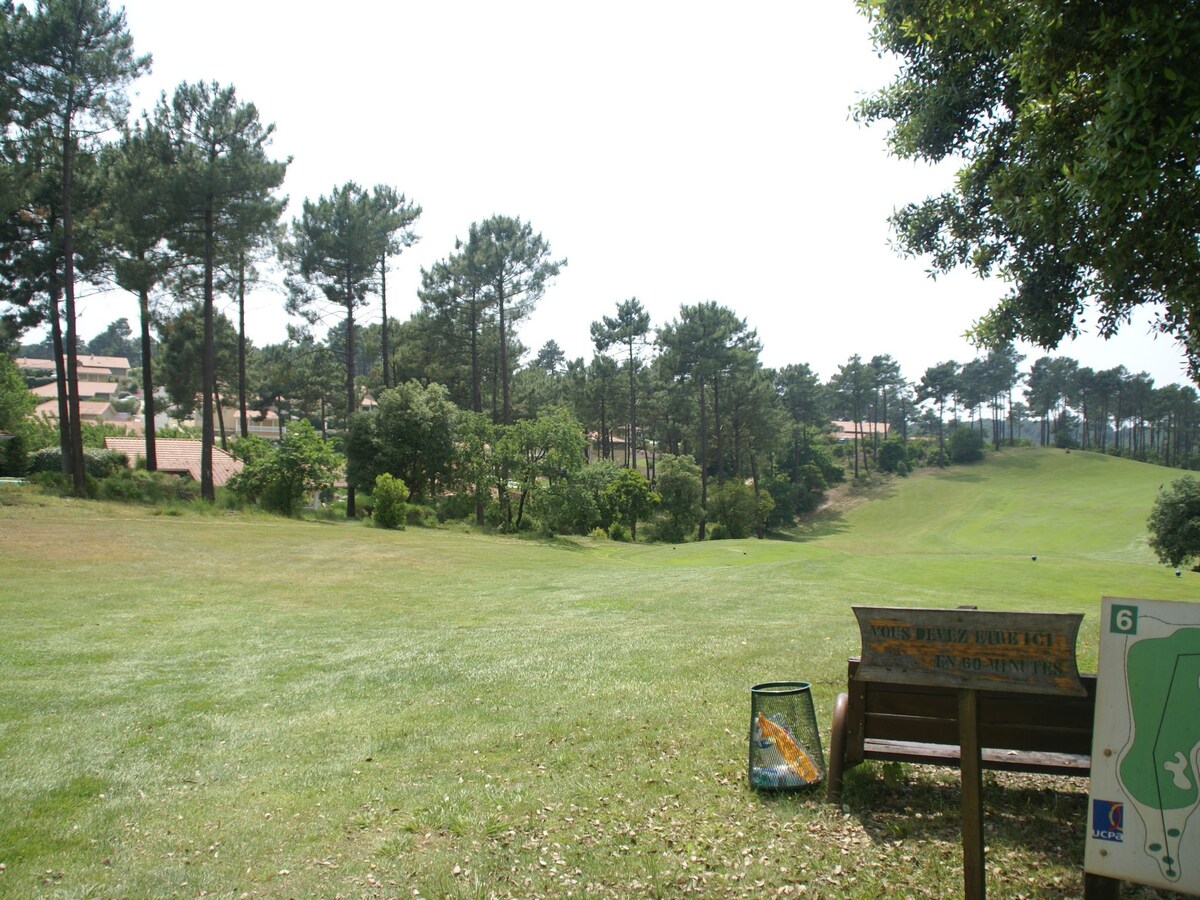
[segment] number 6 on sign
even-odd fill
[[[1137,635],[1137,628],[1138,608],[1135,606],[1113,605],[1111,609],[1110,632],[1118,634]]]

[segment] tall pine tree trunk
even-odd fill
[[[507,425],[511,424],[510,380],[508,366],[508,354],[505,309],[504,285],[501,281],[497,286],[497,298],[499,333],[500,372],[502,381],[502,424]]]
[[[382,316],[381,331],[382,367],[383,385],[385,389],[392,386],[390,375],[390,355],[386,290],[386,254],[380,256],[380,276]]]
[[[700,424],[699,458],[701,473],[701,511],[698,529],[698,540],[704,541],[706,534],[708,466],[707,457],[707,419],[706,402],[703,376],[699,381],[699,402]]]
[[[355,407],[355,366],[354,321],[353,308],[354,304],[353,285],[350,273],[346,272],[345,301],[347,312],[346,352],[347,356],[346,367],[347,371],[346,380],[346,426],[347,432]],[[355,488],[348,484],[347,489],[347,519],[356,519],[355,496]]]
[[[213,198],[211,194],[206,197],[204,220],[204,256],[202,388],[201,498],[210,502],[215,501],[215,488],[213,476],[214,417],[215,367],[214,328],[214,288],[213,283],[215,256]]]
[[[86,495],[86,483],[83,454],[79,388],[77,320],[74,286],[74,225],[71,197],[73,190],[74,139],[71,129],[74,108],[73,100],[68,100],[64,121],[64,131],[62,153],[63,177],[62,181],[63,273],[64,308],[66,322],[66,375],[68,430],[70,453],[70,470],[74,492],[78,496]]]
[[[246,342],[245,319],[245,250],[239,250],[238,261],[238,305],[239,327],[238,376],[238,395],[240,434],[243,438],[249,434],[246,389]]]
[[[50,291],[51,317],[51,336],[57,379],[57,405],[59,420],[59,428],[61,473],[68,478],[72,478],[73,468],[73,448],[70,437],[70,417],[68,399],[68,387],[65,350],[60,317],[60,285],[54,284]]]
[[[139,307],[141,338],[141,352],[145,446],[146,471],[157,471],[154,383],[152,371],[152,342],[150,329],[149,293],[143,288],[139,293]]]

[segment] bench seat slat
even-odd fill
[[[1033,751],[1048,748],[1074,754],[1090,754],[1092,739],[1092,728],[1056,724],[1052,722],[1009,721],[1005,722],[985,722],[980,725],[981,742],[984,746],[1023,751]],[[928,717],[900,716],[882,713],[868,713],[865,717],[863,732],[865,740],[892,739],[910,742],[940,744],[958,744],[958,720],[933,719]]]
[[[959,692],[954,688],[875,681],[859,681],[856,676],[860,660],[853,658],[848,661],[848,692],[838,698],[831,738],[831,764],[829,774],[829,797],[837,801],[843,772],[866,759],[953,766],[960,766],[958,710]],[[1089,775],[1095,704],[1096,676],[1080,676],[1087,695],[1081,697],[980,690],[976,698],[984,769],[1080,776]]]
[[[1086,754],[1074,754],[1045,751],[1024,752],[984,748],[982,754],[984,768],[999,770],[1051,774],[1086,776],[1090,771],[1090,756]],[[958,766],[960,759],[960,749],[957,745],[893,740],[868,740],[864,746],[864,758],[877,760]]]

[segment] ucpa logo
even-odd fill
[[[1123,803],[1118,801],[1093,800],[1092,837],[1101,840],[1123,842]]]

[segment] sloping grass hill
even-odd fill
[[[534,541],[419,528],[400,532],[245,515],[182,513],[45,498],[27,489],[0,487],[0,755],[0,896],[444,897],[673,896],[689,889],[710,895],[953,896],[961,890],[954,798],[943,781],[874,791],[870,769],[848,784],[843,811],[810,794],[778,798],[756,794],[745,785],[750,684],[772,680],[811,680],[823,728],[858,640],[851,603],[1082,611],[1081,666],[1091,669],[1101,595],[1182,599],[1197,597],[1199,576],[1157,565],[1144,543],[1144,519],[1168,470],[1087,454],[1020,449],[983,463],[889,482],[867,501],[780,540],[649,546],[582,540]],[[1080,896],[1083,797],[1011,790],[988,796],[991,896]]]

